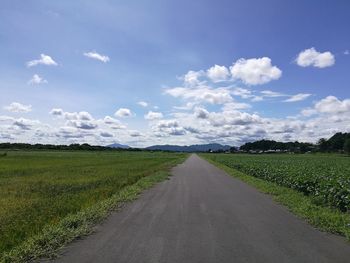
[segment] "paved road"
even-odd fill
[[[172,262],[176,263],[237,262],[299,262],[333,262],[350,262],[350,245],[342,238],[318,231],[297,218],[281,206],[272,201],[270,197],[259,192],[244,183],[229,176],[222,171],[193,154],[186,162],[173,169],[173,176],[168,180],[147,191],[136,201],[128,205],[120,212],[114,213],[98,229],[96,233],[82,240],[76,241],[65,250],[57,262],[116,262],[121,263]]]

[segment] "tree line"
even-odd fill
[[[302,153],[309,152],[344,152],[350,154],[350,133],[344,133],[338,132],[328,139],[322,138],[315,144],[295,141],[296,142],[279,142],[272,140],[262,140],[251,142],[246,143],[240,147],[241,152],[242,151],[250,152],[255,151],[277,151],[298,152]]]
[[[122,151],[127,149],[117,148],[102,146],[90,145],[86,143],[82,144],[59,145],[47,144],[38,144],[18,143],[0,143],[0,149],[13,150],[74,150],[95,151]],[[140,151],[140,149],[132,148],[126,150],[130,150],[135,151]]]

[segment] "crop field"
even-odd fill
[[[337,208],[344,212],[350,210],[350,157],[339,155],[302,155],[276,154],[266,155],[230,154],[205,154],[204,156],[207,158],[252,176],[260,178],[294,189],[312,197],[316,203]]]
[[[184,154],[152,152],[67,152],[61,151],[51,152],[45,151],[31,152],[19,151],[0,156],[0,253],[10,250],[25,240],[40,232],[45,225],[57,223],[69,214],[74,214],[97,203],[110,197],[125,187],[134,184],[140,179],[175,164],[184,158]]]

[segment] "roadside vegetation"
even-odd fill
[[[0,158],[0,262],[26,262],[41,256],[51,256],[63,245],[77,237],[89,233],[95,223],[102,219],[122,202],[135,198],[142,190],[166,178],[170,167],[184,160],[186,155],[178,153],[146,152],[96,152],[40,151],[36,152],[8,151],[6,156]]]
[[[344,155],[306,154],[301,155],[289,154],[252,155],[246,154],[202,154],[202,156],[229,173],[256,187],[263,192],[274,195],[276,200],[284,204],[292,211],[298,215],[306,219],[318,228],[343,235],[350,239],[350,158]]]

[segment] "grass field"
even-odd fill
[[[42,151],[33,152],[18,151],[20,152],[10,152],[5,156],[0,157],[0,254],[12,250],[26,240],[41,233],[42,229],[46,226],[56,225],[68,216],[76,214],[112,197],[123,189],[132,185],[140,180],[183,160],[186,155],[173,153],[129,152],[49,152]]]
[[[321,204],[334,207],[344,212],[350,210],[350,158],[342,155],[311,155],[293,155],[289,154],[271,155],[248,155],[238,154],[234,155],[214,154],[205,156],[216,162],[220,163],[249,175],[276,183],[276,184],[294,189],[305,194],[313,197],[315,202]]]

